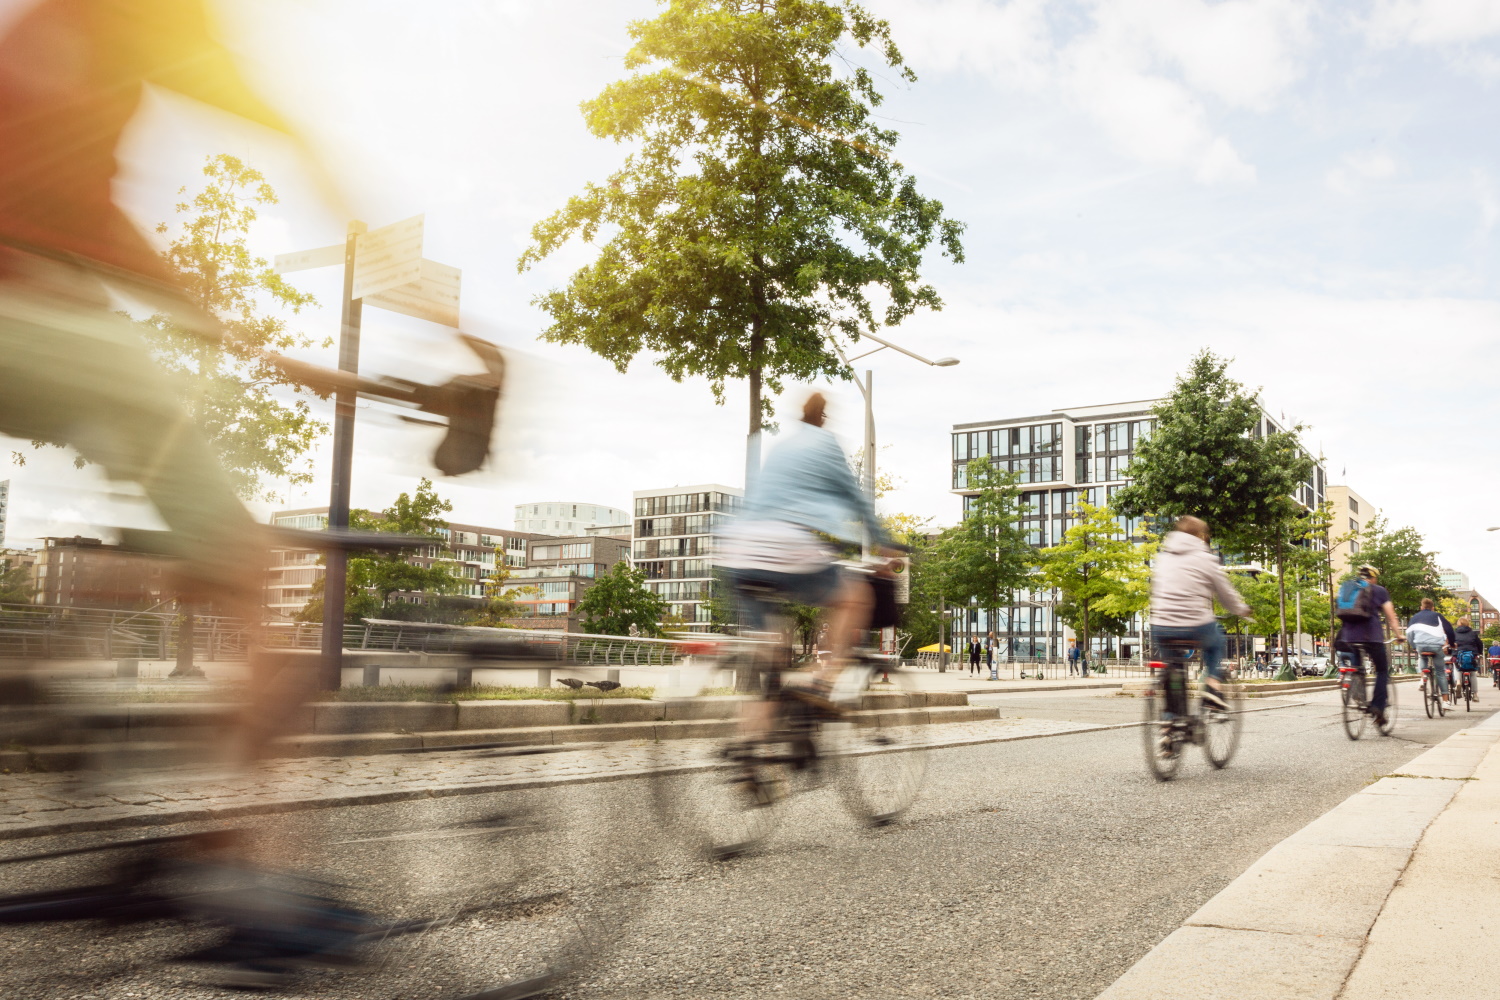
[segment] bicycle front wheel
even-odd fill
[[[1362,735],[1367,717],[1364,679],[1362,675],[1354,674],[1350,679],[1341,707],[1343,728],[1349,740],[1358,740]]]
[[[916,690],[914,676],[901,670],[873,671],[863,666],[844,671],[833,697],[846,714],[842,718],[824,724],[822,743],[842,801],[857,821],[876,828],[893,823],[914,803],[924,782],[927,765],[926,741],[922,736],[926,697]],[[889,677],[889,682],[870,683],[875,676]]]
[[[1221,769],[1227,765],[1236,751],[1240,740],[1245,708],[1243,688],[1227,675],[1223,687],[1223,697],[1228,707],[1224,710],[1202,711],[1202,723],[1204,730],[1204,752],[1214,768]]]
[[[1143,746],[1149,770],[1158,781],[1168,781],[1174,778],[1181,764],[1180,744],[1173,720],[1166,710],[1167,701],[1164,687],[1167,670],[1159,670],[1151,680],[1143,698],[1144,705]]]
[[[1377,727],[1382,736],[1389,736],[1394,732],[1398,713],[1397,688],[1394,675],[1387,678],[1386,688],[1387,694],[1387,703],[1384,710],[1385,723]]]

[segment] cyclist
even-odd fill
[[[1208,545],[1209,532],[1207,523],[1193,515],[1178,518],[1164,538],[1156,557],[1152,579],[1150,623],[1154,640],[1188,640],[1197,644],[1203,658],[1206,681],[1202,695],[1205,706],[1223,711],[1228,707],[1222,696],[1221,663],[1225,646],[1224,632],[1214,617],[1213,602],[1215,598],[1233,615],[1248,616],[1251,610],[1233,586],[1221,562]]]
[[[752,631],[764,631],[771,603],[781,600],[816,606],[828,611],[831,657],[813,670],[813,684],[791,688],[791,692],[825,708],[833,708],[826,696],[869,622],[873,605],[872,588],[857,574],[845,573],[834,560],[834,550],[820,535],[856,544],[867,538],[873,551],[896,556],[867,496],[857,482],[834,435],[823,427],[827,400],[816,391],[806,400],[799,429],[773,449],[749,490],[739,516],[720,534],[719,559],[740,599],[744,624]]]
[[[1424,665],[1431,673],[1442,697],[1451,702],[1453,698],[1447,679],[1447,673],[1441,655],[1454,647],[1455,629],[1442,614],[1436,610],[1432,598],[1422,598],[1421,609],[1410,618],[1406,632],[1408,640]]]
[[[1493,682],[1496,687],[1500,689],[1500,640],[1496,640],[1489,648],[1488,653],[1489,665]]]
[[[1479,634],[1472,629],[1470,619],[1466,616],[1458,618],[1456,623],[1454,649],[1456,666],[1460,672],[1471,675],[1480,669],[1484,649]],[[1470,675],[1471,691],[1471,700],[1477,703],[1477,684],[1473,684],[1474,678]]]
[[[1385,708],[1388,703],[1389,659],[1382,623],[1382,615],[1396,637],[1402,635],[1388,591],[1378,583],[1379,571],[1373,566],[1365,565],[1358,568],[1358,576],[1370,589],[1370,606],[1373,610],[1368,616],[1344,619],[1339,634],[1341,640],[1362,652],[1375,667],[1376,677],[1373,694],[1368,705],[1369,712],[1374,716],[1377,726],[1386,726]]]

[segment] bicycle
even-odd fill
[[[1432,666],[1428,664],[1421,668],[1422,679],[1421,686],[1423,704],[1428,718],[1438,717],[1442,718],[1446,712],[1446,704],[1443,695],[1436,682],[1437,678]]]
[[[1472,702],[1474,694],[1473,679],[1473,671],[1469,670],[1459,670],[1462,678],[1461,688],[1465,704],[1466,711],[1472,711]]]
[[[1151,678],[1145,697],[1145,723],[1142,728],[1145,752],[1149,769],[1158,781],[1173,780],[1180,766],[1183,745],[1200,744],[1214,769],[1226,767],[1239,744],[1243,720],[1243,692],[1235,680],[1232,666],[1225,663],[1221,691],[1227,710],[1204,710],[1201,697],[1194,701],[1190,696],[1188,681],[1188,662],[1197,650],[1197,644],[1190,640],[1157,640],[1162,660],[1150,662]]]
[[[663,822],[712,860],[726,860],[748,853],[766,840],[776,829],[786,804],[795,793],[832,785],[849,812],[866,827],[878,828],[895,823],[916,799],[926,772],[927,758],[924,746],[909,729],[915,713],[904,711],[924,705],[912,673],[901,669],[897,658],[865,652],[840,673],[829,695],[832,709],[812,705],[799,690],[783,683],[795,669],[790,649],[782,646],[773,651],[762,647],[759,657],[740,657],[739,670],[752,669],[762,688],[754,698],[769,713],[767,728],[753,737],[742,734],[721,741],[709,752],[707,764],[687,772],[665,761],[654,773],[654,800]]]
[[[1340,666],[1340,678],[1342,693],[1341,717],[1344,730],[1349,740],[1358,740],[1362,735],[1366,721],[1373,716],[1366,694],[1366,675],[1361,661],[1358,665]],[[1385,723],[1377,728],[1382,735],[1389,736],[1394,730],[1397,713],[1396,686],[1388,676],[1387,687],[1387,704],[1385,710]]]

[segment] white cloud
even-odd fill
[[[1339,165],[1329,169],[1325,175],[1325,185],[1337,194],[1348,196],[1359,191],[1361,181],[1382,180],[1394,176],[1398,167],[1395,161],[1389,154],[1382,151],[1360,151],[1346,154]]]
[[[1379,46],[1394,46],[1402,44],[1437,45],[1471,42],[1500,33],[1500,5],[1493,0],[1376,0],[1363,24],[1367,37]]]
[[[890,20],[908,58],[921,71],[939,70],[979,76],[1034,96],[1053,93],[1096,122],[1119,149],[1142,163],[1189,170],[1200,183],[1246,182],[1255,179],[1254,167],[1245,163],[1228,138],[1214,129],[1205,98],[1231,108],[1265,112],[1301,74],[1299,57],[1308,39],[1305,9],[1286,0],[1113,0],[1087,5],[1088,28],[1073,35],[1055,27],[1038,0],[1013,0],[1009,3],[957,0],[912,5],[886,0],[878,8]]]

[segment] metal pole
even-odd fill
[[[865,490],[873,505],[875,499],[876,490],[875,465],[875,428],[873,412],[873,372],[867,369],[864,395],[865,401],[864,456]]]
[[[347,580],[347,553],[341,549],[330,549],[325,556],[326,565],[321,643],[322,659],[321,688],[336,691],[341,685],[345,591]],[[356,394],[341,388],[337,393],[333,443],[333,464],[328,521],[329,530],[348,528]],[[358,220],[350,222],[346,237],[339,363],[340,371],[358,373],[362,300],[353,298],[353,287],[357,237],[366,231],[366,225]]]

